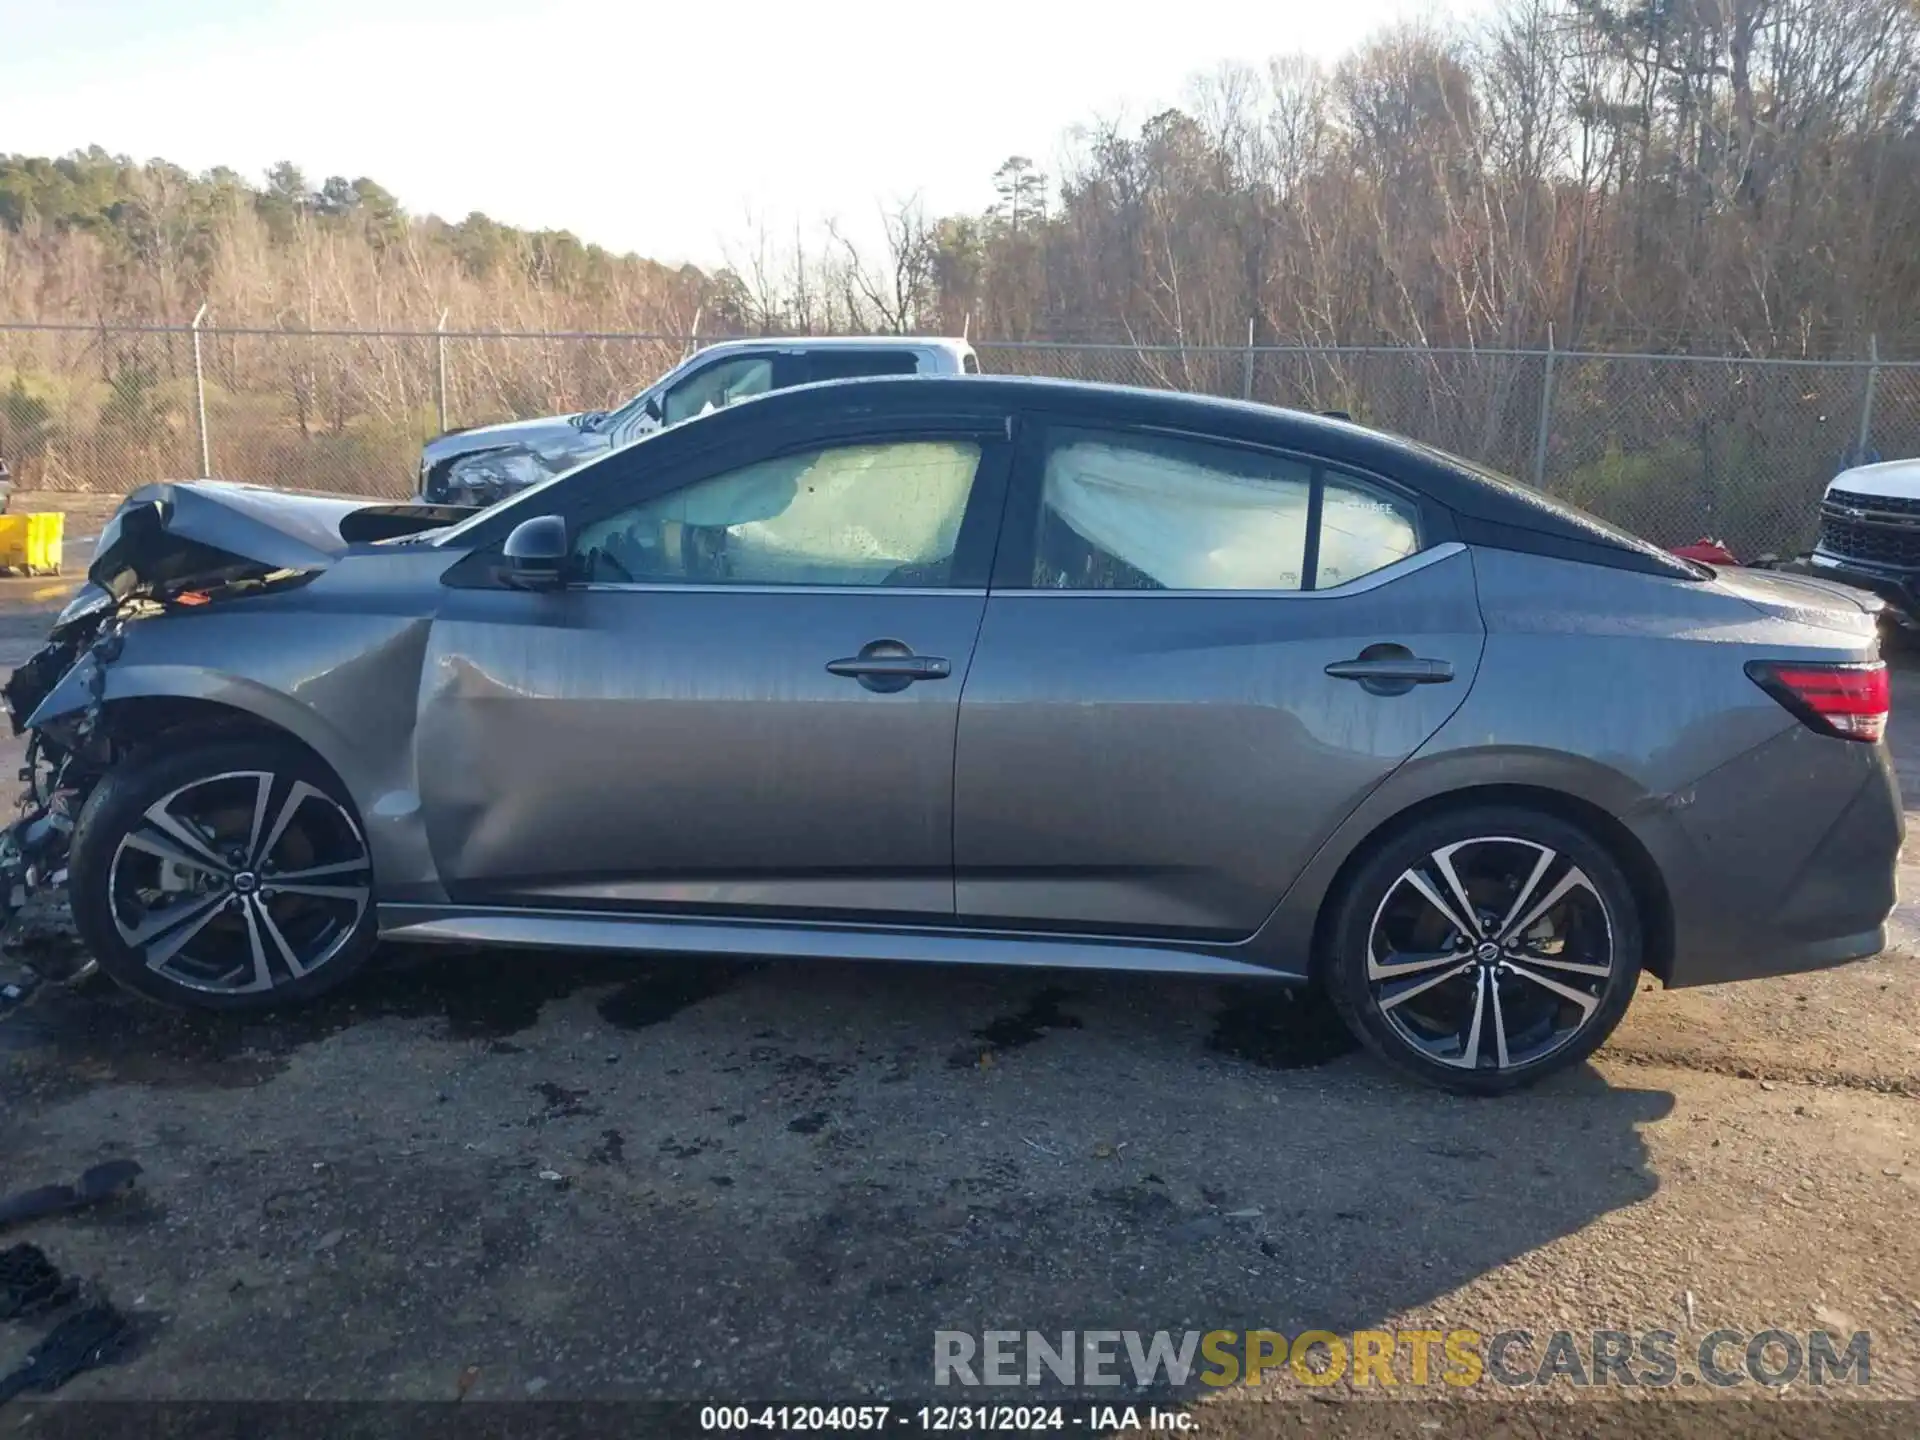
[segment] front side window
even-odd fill
[[[938,587],[951,583],[952,559],[982,451],[974,441],[914,440],[820,448],[758,462],[641,503],[584,528],[575,544],[576,570],[588,582],[856,586],[904,585]]]
[[[1201,441],[1070,429],[1053,431],[1045,462],[1033,583],[1036,587],[1078,590],[1290,591],[1337,586],[1403,558],[1419,548],[1416,514],[1409,503],[1337,472],[1323,470],[1319,561],[1310,556],[1315,470],[1310,462]]]
[[[759,356],[722,361],[700,370],[680,382],[666,393],[663,410],[665,424],[673,424],[748,397],[773,390],[773,357]]]

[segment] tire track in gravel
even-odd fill
[[[1608,1046],[1596,1057],[1642,1068],[1663,1068],[1769,1083],[1800,1084],[1920,1099],[1920,1081],[1894,1076],[1863,1074],[1817,1066],[1789,1064],[1757,1065],[1745,1060],[1724,1059],[1683,1050],[1649,1046],[1636,1046],[1624,1049]]]

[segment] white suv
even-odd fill
[[[958,338],[880,337],[804,337],[720,342],[697,352],[619,408],[504,423],[448,432],[425,445],[420,466],[419,499],[435,503],[489,504],[517,490],[573,468],[639,436],[752,395],[818,381],[885,375],[978,373],[978,361],[970,345]]]

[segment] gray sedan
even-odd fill
[[[1881,950],[1903,820],[1883,739],[1888,693],[1871,597],[1805,578],[1694,566],[1453,457],[1337,420],[1190,396],[995,377],[854,381],[782,391],[686,422],[478,513],[305,498],[202,482],[133,494],[101,538],[88,592],[5,689],[15,720],[35,733],[38,807],[8,834],[0,862],[23,885],[68,873],[77,923],[108,974],[151,998],[231,1010],[315,997],[362,967],[377,940],[1156,971],[1319,986],[1384,1061],[1428,1083],[1499,1092],[1579,1062],[1618,1024],[1644,971],[1675,987],[1832,965]]]

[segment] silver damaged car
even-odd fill
[[[696,352],[616,410],[583,412],[452,430],[428,442],[422,451],[417,499],[437,504],[490,504],[661,428],[768,391],[829,380],[898,375],[979,373],[978,359],[964,339],[905,336],[824,336],[721,341]]]
[[[1882,949],[1904,820],[1883,738],[1889,701],[1872,596],[1804,577],[1701,568],[1450,456],[1337,420],[1190,396],[992,376],[847,381],[778,391],[669,428],[479,513],[359,503],[199,482],[134,493],[103,534],[86,591],[4,689],[15,724],[33,732],[34,802],[0,847],[14,893],[65,878],[81,933],[114,979],[158,1001],[230,1010],[302,1000],[343,983],[386,941],[1137,970],[1321,986],[1360,1039],[1401,1072],[1455,1090],[1501,1092],[1579,1062],[1618,1024],[1644,971],[1678,987],[1835,965]]]

